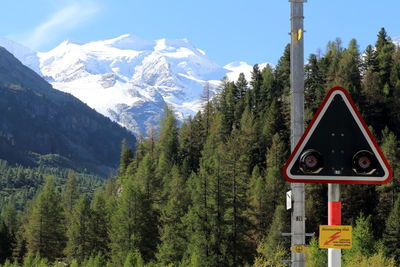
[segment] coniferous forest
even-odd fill
[[[0,162],[1,205],[0,232],[0,263],[4,266],[265,266],[288,266],[281,261],[290,259],[290,237],[281,236],[281,232],[290,232],[290,212],[285,209],[285,193],[291,186],[281,177],[281,169],[290,152],[290,50],[288,45],[275,68],[268,65],[262,70],[255,64],[249,82],[242,73],[236,81],[222,80],[217,94],[211,98],[210,86],[205,86],[202,98],[204,105],[201,112],[179,124],[172,109],[166,107],[159,131],[150,130],[147,136],[138,138],[135,149],[122,144],[119,169],[116,175],[105,182],[94,176],[47,168],[28,169]],[[343,225],[353,225],[353,249],[342,251],[343,266],[398,266],[400,262],[400,191],[397,173],[399,164],[400,108],[400,47],[395,45],[382,28],[378,33],[376,43],[360,52],[356,39],[351,40],[346,47],[339,38],[327,44],[326,51],[309,55],[305,70],[306,125],[309,121],[329,89],[335,86],[342,86],[348,90],[376,138],[394,170],[394,179],[386,185],[342,185],[341,192]],[[326,266],[326,250],[319,249],[317,239],[319,225],[327,224],[327,184],[306,184],[306,232],[315,234],[314,238],[307,238],[307,266]]]

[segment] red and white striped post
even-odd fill
[[[340,191],[340,184],[328,184],[328,225],[341,225],[341,212]],[[328,267],[341,267],[341,249],[328,248]]]

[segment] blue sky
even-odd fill
[[[276,64],[285,46],[289,41],[289,25],[290,3],[286,0],[126,0],[2,0],[0,12],[0,36],[9,38],[39,51],[47,51],[66,39],[86,42],[95,40],[110,39],[126,33],[132,34],[142,38],[152,40],[164,38],[187,38],[197,47],[203,50],[221,66],[233,61],[245,61],[251,64],[266,62]],[[304,5],[305,23],[305,56],[315,52],[319,49],[324,50],[328,41],[340,36],[345,46],[353,38],[357,39],[361,50],[365,49],[366,45],[375,43],[377,31],[384,26],[391,37],[400,37],[400,0],[371,1],[367,0],[310,0]]]

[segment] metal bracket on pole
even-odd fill
[[[311,233],[305,233],[306,238],[307,237],[311,237],[315,236],[315,232]],[[281,233],[282,236],[291,236],[294,234],[290,233]]]

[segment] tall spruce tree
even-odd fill
[[[267,231],[267,227],[268,223],[272,220],[272,215],[268,213],[268,208],[270,204],[267,199],[267,189],[265,177],[260,171],[257,165],[253,170],[249,185],[249,189],[247,193],[249,205],[246,214],[252,226],[249,229],[249,234],[252,239],[252,241],[255,245],[262,240],[265,235]]]
[[[290,132],[290,72],[290,44],[286,44],[283,54],[279,60],[277,65],[275,69],[275,79],[274,90],[279,97],[280,105],[279,105],[283,120],[282,124],[282,128],[284,129],[283,133],[286,134],[285,139],[289,140]]]
[[[185,222],[189,238],[189,246],[187,250],[187,258],[185,259],[190,261],[198,258],[202,259],[204,266],[214,266],[222,263],[224,259],[222,254],[225,247],[224,236],[225,232],[224,225],[225,197],[226,191],[224,181],[221,174],[221,156],[218,152],[217,148],[222,144],[222,114],[217,114],[211,123],[209,134],[202,153],[202,157],[200,161],[200,168],[198,174],[192,174],[189,184],[192,192],[191,197],[192,204],[186,217]]]
[[[75,173],[71,171],[68,174],[68,176],[64,191],[63,192],[62,198],[63,202],[64,210],[66,214],[67,220],[73,210],[73,208],[76,202],[79,198],[79,194],[80,194],[78,185],[76,177],[76,173]]]
[[[347,89],[356,103],[360,103],[361,91],[361,76],[360,72],[361,66],[361,60],[358,45],[356,40],[352,39],[349,44],[347,49],[344,50],[342,54],[339,62],[338,69],[336,75],[335,83]]]
[[[206,123],[206,127],[204,127],[202,122],[203,118],[200,111],[194,118],[188,118],[182,125],[179,132],[179,143],[180,147],[179,149],[183,167],[183,171],[186,176],[189,176],[191,172],[197,172],[199,167],[199,163],[204,142],[205,142],[205,137],[208,133],[208,130],[210,122],[209,121]],[[210,118],[204,118],[206,120],[210,120]],[[207,113],[203,116],[206,117]]]
[[[287,217],[287,213],[282,205],[278,205],[275,210],[272,223],[271,223],[269,228],[268,233],[263,240],[259,243],[257,248],[258,256],[256,261],[268,263],[269,262],[273,262],[277,255],[283,254],[280,259],[282,259],[286,255],[284,248],[288,246],[288,241],[283,237],[282,237],[281,233],[287,231],[288,226],[287,223],[289,221]]]
[[[394,206],[386,222],[386,227],[383,236],[382,240],[385,247],[387,257],[394,257],[398,265],[400,262],[400,229],[399,225],[400,217],[400,199],[399,194]]]
[[[11,258],[12,254],[12,241],[13,243],[12,237],[8,228],[5,222],[0,217],[0,264],[3,264],[6,260]]]
[[[251,249],[251,244],[249,239],[247,236],[249,223],[248,219],[245,215],[246,210],[248,207],[247,196],[248,184],[250,179],[248,171],[248,166],[250,162],[243,143],[240,138],[239,131],[235,131],[223,146],[221,146],[221,174],[226,183],[226,208],[224,217],[226,225],[227,237],[227,244],[228,254],[226,259],[230,266],[244,265],[246,263],[250,262]]]
[[[352,260],[357,253],[361,254],[364,256],[369,257],[373,255],[376,251],[376,242],[372,231],[371,216],[365,217],[361,214],[357,218],[355,222],[355,226],[352,232],[352,248],[344,251],[343,256],[345,262],[348,262]]]
[[[114,213],[112,216],[110,234],[111,242],[110,246],[115,264],[123,264],[123,259],[131,252],[137,250],[141,253],[142,257],[147,261],[153,258],[158,240],[157,224],[152,220],[154,211],[146,197],[145,193],[140,190],[139,186],[135,184],[133,180],[129,180],[123,185],[121,195],[118,200],[118,204]]]
[[[133,154],[132,149],[127,146],[125,138],[122,142],[121,147],[120,160],[120,164],[119,169],[118,171],[120,175],[123,175],[125,172],[127,168],[133,159]]]
[[[52,179],[48,177],[42,189],[36,197],[28,214],[27,222],[25,226],[25,236],[27,243],[28,252],[39,255],[52,261],[63,256],[63,252],[65,245],[65,219],[63,215],[63,210],[61,204],[61,198],[54,185]]]
[[[94,237],[91,231],[92,216],[92,212],[90,208],[90,202],[86,196],[82,195],[79,199],[74,207],[72,213],[68,216],[71,216],[68,227],[67,234],[68,241],[66,246],[65,253],[69,259],[76,259],[80,262],[83,262],[85,258],[90,256],[93,252],[94,242]]]
[[[178,150],[179,146],[178,139],[178,131],[177,120],[174,115],[173,111],[171,107],[166,106],[164,110],[164,114],[162,119],[160,123],[161,127],[160,136],[158,143],[158,149],[160,153],[159,162],[159,168],[164,169],[164,165],[168,168],[163,171],[159,169],[160,175],[164,174],[164,171],[169,171],[176,162],[177,164],[178,156]]]
[[[305,67],[305,106],[306,110],[305,111],[306,121],[311,120],[314,113],[319,106],[325,94],[324,83],[325,85],[324,76],[321,70],[320,62],[316,54],[311,54],[308,59],[308,63]]]
[[[91,203],[91,220],[89,229],[92,243],[92,250],[94,254],[100,254],[105,256],[109,256],[109,242],[110,242],[108,233],[109,233],[110,226],[109,213],[107,209],[107,205],[105,195],[105,193],[102,189],[96,192],[94,197]]]
[[[161,243],[158,248],[157,259],[162,265],[175,264],[182,260],[187,245],[187,238],[185,234],[184,224],[182,220],[188,209],[189,197],[186,191],[185,179],[179,172],[178,168],[175,165],[172,170],[172,178],[168,186],[169,190],[168,202],[161,212],[161,216],[160,220],[161,222],[160,239]]]
[[[263,81],[263,79],[261,71],[258,64],[257,64],[253,66],[253,69],[251,73],[251,80],[250,82],[252,89],[253,94],[252,97],[253,98],[252,103],[254,104],[253,111],[257,114],[261,114],[262,109],[261,102],[262,101],[261,88]]]
[[[207,202],[208,192],[207,193],[208,184],[203,180],[197,174],[193,172],[188,181],[188,185],[191,195],[191,204],[186,215],[184,216],[183,221],[185,227],[185,231],[188,241],[188,245],[185,251],[184,257],[182,261],[183,266],[188,265],[201,267],[200,262],[204,266],[213,266],[212,262],[210,258],[210,247],[209,243],[210,237],[210,228],[208,218],[208,206]]]
[[[382,185],[376,187],[378,195],[378,204],[376,210],[378,216],[374,216],[373,220],[375,232],[377,236],[381,236],[384,229],[385,220],[392,209],[393,209],[397,194],[400,193],[400,186],[398,178],[395,176],[389,183]],[[390,132],[386,127],[382,133],[382,142],[380,147],[382,151],[386,157],[394,173],[397,173],[398,167],[399,152],[398,143],[397,139],[393,132]]]

